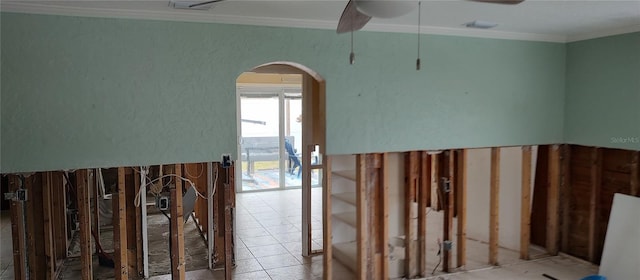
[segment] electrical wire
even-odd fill
[[[200,163],[197,165],[201,167],[200,171],[197,176],[195,176],[191,175],[188,168],[186,168],[184,169],[186,174],[190,177],[195,179],[199,178],[203,175],[204,171],[205,167],[204,169],[203,163]]]
[[[207,200],[208,198],[200,193],[197,189],[192,181],[184,177],[173,174],[167,174],[162,176],[155,179],[149,181],[147,184],[140,186],[139,190],[138,190],[134,199],[134,203],[135,207],[140,207],[140,203],[141,199],[140,198],[142,190],[143,189],[150,185],[154,185],[154,183],[165,178],[174,177],[183,181],[189,184],[194,190],[197,196],[203,199]],[[217,186],[216,182],[218,178],[219,174],[218,170],[216,168],[214,183],[213,190],[210,196],[211,198],[215,194]],[[168,183],[162,186],[162,189],[171,185],[171,180]]]

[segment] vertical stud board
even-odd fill
[[[43,175],[42,193],[43,191],[43,211],[44,241],[44,251],[46,262],[46,271],[45,273],[46,279],[54,279],[56,267],[56,259],[54,246],[53,227],[52,194],[52,172],[44,172]]]
[[[569,237],[570,219],[571,191],[572,187],[571,180],[571,145],[564,144],[562,147],[562,155],[561,174],[562,178],[560,196],[561,194],[562,210],[561,208],[562,218],[561,241],[561,245],[560,250],[564,252],[569,252]]]
[[[500,177],[500,147],[493,147],[491,150],[491,160],[490,183],[490,207],[489,250],[489,264],[494,265],[498,265],[499,227],[499,199]]]
[[[80,232],[79,230],[80,240],[81,261],[82,267],[82,279],[92,279],[93,275],[92,266],[91,235],[91,225],[90,202],[90,195],[88,181],[88,174],[86,169],[80,169],[75,172],[76,178],[78,214],[78,218],[80,226]]]
[[[630,190],[630,195],[635,196],[639,196],[640,194],[640,152],[633,152],[631,163]]]
[[[530,198],[531,190],[531,165],[532,155],[531,146],[523,146],[522,149],[521,178],[521,202],[520,217],[520,258],[524,260],[529,260],[530,256],[529,252],[530,238],[530,234],[531,196]]]
[[[588,238],[589,242],[588,247],[588,257],[590,262],[595,262],[598,239],[597,229],[596,229],[598,222],[598,216],[597,214],[600,195],[599,195],[602,185],[602,150],[598,148],[591,148],[591,165],[590,176],[591,178],[589,208],[589,221]]]
[[[466,164],[467,152],[466,148],[461,150],[457,150],[456,169],[457,178],[456,183],[456,192],[457,202],[456,204],[458,209],[457,214],[457,268],[466,265],[466,230],[467,210],[466,212],[467,204],[467,181]]]
[[[418,246],[419,266],[418,264],[419,275],[423,277],[427,277],[429,273],[427,265],[427,241],[426,237],[427,231],[427,208],[429,204],[431,191],[431,158],[427,151],[420,152],[421,157],[420,162],[420,175],[418,193],[418,228],[417,232],[418,238]]]
[[[128,265],[127,242],[127,231],[126,198],[126,194],[125,190],[126,186],[125,167],[119,167],[117,172],[118,176],[117,185],[117,192],[113,197],[113,217],[114,239],[114,250],[115,272],[115,278],[118,279],[124,280],[128,279]]]
[[[127,203],[131,210],[134,214],[134,218],[131,220],[134,224],[135,232],[135,242],[130,242],[134,244],[128,244],[129,248],[135,250],[135,270],[130,270],[130,274],[135,271],[137,275],[143,275],[144,271],[143,254],[142,244],[143,240],[142,232],[142,208],[147,206],[140,204],[139,207],[135,207],[135,200],[136,194],[140,191],[141,179],[134,166],[133,171],[133,179],[134,183],[133,185],[132,192],[128,192],[128,194],[133,194],[127,198]],[[145,195],[146,197],[146,193],[140,193],[140,196]]]
[[[367,264],[368,248],[367,244],[368,238],[368,226],[366,206],[366,160],[364,154],[358,154],[356,158],[356,226],[357,255],[356,260],[357,260],[356,275],[357,279],[366,279],[367,271]]]
[[[43,182],[42,178],[43,173],[35,173],[25,178],[25,187],[28,192],[28,199],[26,205],[27,231],[26,229],[28,244],[27,252],[29,256],[29,275],[30,279],[46,279],[46,263],[44,237],[43,201]]]
[[[176,177],[173,178],[176,187],[170,189],[171,200],[170,204],[171,214],[171,260],[171,269],[172,279],[177,280],[175,279],[184,280],[185,278],[185,269],[184,246],[184,220],[183,216],[182,193],[183,186],[180,178],[182,174],[182,169],[180,164],[175,164],[174,169]]]
[[[97,245],[100,239],[100,222],[99,205],[100,201],[99,190],[98,192],[99,186],[98,181],[100,176],[98,176],[98,168],[93,171],[93,179],[92,190],[93,194],[92,198],[93,210],[93,223],[92,227],[94,230],[94,240],[96,244],[95,249],[95,253],[97,254],[99,249]]]
[[[56,261],[61,261],[67,257],[67,251],[68,247],[67,242],[67,221],[66,208],[67,200],[66,195],[67,191],[65,186],[62,172],[53,172],[52,177],[52,181],[53,187],[52,191],[53,197],[52,202],[54,221],[54,234],[56,257]]]
[[[11,201],[10,209],[11,215],[12,244],[13,248],[13,257],[14,279],[19,280],[27,280],[26,261],[26,253],[25,242],[26,244],[25,235],[25,226],[23,218],[24,213],[23,210],[23,202],[19,201]],[[21,188],[22,183],[21,178],[17,175],[8,175],[9,191],[14,192]]]
[[[417,226],[417,219],[418,217],[416,203],[417,205],[417,189],[419,185],[418,181],[420,173],[420,156],[417,151],[405,152],[405,258],[404,262],[405,266],[405,273],[408,278],[413,278],[418,276],[418,265]]]
[[[386,279],[389,274],[388,224],[388,189],[385,182],[385,177],[386,154],[366,154],[365,173],[366,214],[369,227],[368,226],[367,254],[367,272],[366,279]]]
[[[549,149],[549,164],[548,181],[549,181],[547,193],[547,211],[546,246],[547,252],[552,255],[558,255],[559,216],[558,212],[559,206],[559,188],[561,180],[561,174],[560,169],[561,163],[560,150],[559,145],[552,145]]]
[[[449,191],[444,194],[444,203],[442,203],[444,208],[443,231],[443,237],[444,241],[453,242],[453,218],[455,210],[454,209],[454,201],[456,185],[455,176],[455,154],[454,150],[449,150],[444,153],[445,159],[443,162],[447,165],[445,176],[449,178],[450,186]],[[443,257],[443,272],[451,272],[452,262],[452,251],[447,249],[442,251]]]

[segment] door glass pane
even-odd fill
[[[280,187],[280,174],[279,165],[280,155],[279,148],[280,144],[279,137],[279,103],[278,96],[267,97],[261,96],[262,97],[241,96],[241,139],[242,181],[242,191],[274,189]]]

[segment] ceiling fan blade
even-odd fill
[[[344,10],[340,18],[337,29],[337,33],[344,33],[348,32],[355,31],[362,29],[371,18],[371,16],[366,15],[360,12],[356,7],[354,0],[350,0]]]
[[[213,1],[208,1],[192,4],[187,7],[192,8],[193,8],[206,5],[215,3],[220,2],[225,0],[211,0]]]
[[[518,4],[524,1],[525,0],[471,0],[469,1],[480,2],[489,3],[502,4],[506,4],[513,5]]]

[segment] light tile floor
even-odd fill
[[[322,279],[322,256],[302,257],[302,197],[301,188],[288,190],[247,193],[237,193],[236,198],[236,266],[233,272],[235,279]],[[312,188],[312,243],[313,249],[322,249],[322,190],[318,188]],[[187,273],[187,279],[224,279],[223,271],[198,270]],[[150,278],[157,280],[170,279],[169,275]]]

